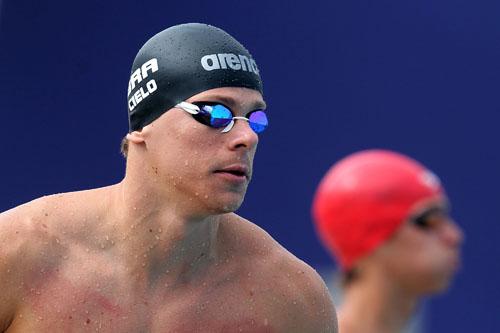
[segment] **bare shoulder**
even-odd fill
[[[9,210],[0,214],[0,253],[1,257],[10,256],[19,256],[29,258],[33,255],[47,254],[54,244],[58,244],[61,238],[74,236],[86,229],[85,221],[98,219],[99,212],[106,211],[103,205],[104,189],[100,189],[56,194],[42,197]]]
[[[59,225],[62,218],[61,213],[57,209],[57,205],[65,206],[59,201],[65,195],[55,195],[40,198],[24,204],[7,211],[0,214],[0,257],[2,258],[1,265],[13,265],[10,272],[22,270],[24,263],[29,264],[33,261],[37,261],[41,257],[46,257],[50,252],[51,247],[56,243],[59,230],[56,226]]]
[[[69,248],[63,245],[63,239],[71,237],[80,232],[75,228],[85,229],[82,223],[73,223],[77,220],[81,221],[85,220],[85,215],[89,210],[91,191],[83,191],[42,197],[9,210],[0,214],[0,276],[0,287],[9,281],[26,281],[29,277],[29,272],[34,272],[39,267],[51,267],[64,257]]]
[[[9,210],[0,214],[0,256],[2,259],[2,264],[8,264],[10,260],[27,259],[31,258],[35,251],[29,251],[40,243],[44,243],[45,239],[43,229],[47,226],[48,221],[47,197],[43,197]]]
[[[56,271],[68,255],[74,245],[67,245],[78,243],[74,236],[81,232],[75,228],[85,229],[81,223],[75,223],[76,220],[85,220],[84,214],[89,211],[92,204],[91,198],[97,195],[91,191],[82,191],[42,197],[9,210],[0,214],[0,332],[4,331],[9,325],[18,308],[22,306],[23,296],[29,293],[30,287],[46,279],[50,271]]]
[[[334,306],[328,290],[322,278],[314,269],[288,251],[269,235],[266,231],[254,224],[236,215],[232,223],[235,229],[233,239],[237,239],[237,246],[244,251],[240,256],[244,256],[256,275],[263,284],[267,284],[266,288],[275,302],[279,301],[282,306],[276,306],[279,316],[285,317],[289,326],[284,329],[288,332],[338,332],[337,320]]]
[[[0,291],[0,332],[8,327],[19,305],[23,289],[29,282],[29,274],[37,269],[37,266],[44,264],[44,260],[48,260],[47,249],[54,245],[51,238],[44,229],[47,225],[44,218],[46,202],[45,198],[41,198],[9,210],[0,214]]]

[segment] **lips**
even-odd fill
[[[240,178],[244,178],[249,179],[249,169],[246,165],[242,165],[238,164],[239,165],[233,165],[227,166],[223,168],[215,170],[214,173],[231,177]]]

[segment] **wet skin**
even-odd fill
[[[257,226],[233,213],[242,203],[250,177],[258,138],[245,121],[237,121],[233,129],[225,134],[197,122],[182,110],[172,109],[142,131],[130,133],[131,148],[127,164],[127,175],[121,183],[103,188],[45,197],[0,214],[0,300],[0,331],[9,332],[274,332],[336,332],[335,312],[326,287],[314,270],[288,252]],[[219,88],[195,96],[189,101],[226,101],[239,117],[264,104],[259,93],[242,88]],[[245,177],[234,175],[234,169],[244,170]]]
[[[94,214],[88,214],[90,206],[98,205],[94,191],[44,198],[7,214],[9,225],[2,234],[2,244],[8,243],[9,248],[2,247],[2,253],[11,252],[1,264],[9,268],[3,278],[2,288],[11,291],[3,296],[11,305],[8,309],[2,308],[6,332],[77,332],[81,331],[122,332],[286,332],[303,332],[310,327],[311,322],[322,323],[315,332],[334,332],[332,317],[333,310],[326,289],[314,271],[272,240],[263,230],[233,214],[225,214],[218,229],[220,255],[199,266],[194,274],[190,266],[184,268],[185,274],[171,276],[169,270],[157,271],[151,265],[148,248],[132,253],[124,253],[121,245],[131,236],[114,234],[112,225],[105,221],[105,211],[93,210]],[[155,228],[152,232],[159,240],[150,244],[154,248],[169,235]],[[61,220],[65,207],[81,206],[72,211],[71,217]],[[136,259],[142,269],[128,265],[130,257]],[[96,191],[104,194],[109,188]],[[76,203],[84,200],[85,206]]]

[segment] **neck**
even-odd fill
[[[168,193],[166,190],[158,191],[159,184],[155,182],[155,177],[150,175],[135,177],[127,170],[127,174],[123,181],[111,189],[112,215],[117,222],[117,229],[120,236],[116,244],[126,259],[128,268],[132,274],[136,274],[139,281],[146,281],[150,285],[155,283],[174,284],[194,279],[203,274],[204,269],[212,262],[218,260],[217,241],[221,215],[211,215],[193,214],[194,210],[189,207],[189,201]],[[164,280],[167,275],[169,280]]]
[[[410,293],[400,286],[383,272],[380,271],[375,274],[369,274],[362,276],[351,285],[347,287],[345,291],[344,302],[339,312],[339,322],[341,330],[347,333],[355,333],[359,332],[368,333],[396,333],[401,332],[414,312],[418,303],[418,296]]]

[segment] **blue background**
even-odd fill
[[[51,1],[3,0],[0,26],[0,106],[2,123],[0,134],[0,211],[46,194],[103,186],[120,181],[124,173],[124,161],[119,154],[119,143],[127,130],[126,93],[131,63],[139,47],[153,34],[171,25],[188,22],[205,22],[224,28],[248,47],[256,59],[262,73],[271,126],[261,139],[256,159],[254,179],[240,213],[268,230],[275,238],[299,257],[318,268],[332,264],[317,240],[310,220],[310,203],[316,185],[333,162],[354,151],[376,147],[393,149],[410,155],[427,165],[441,177],[451,198],[454,217],[465,230],[464,266],[447,296],[433,298],[428,309],[428,332],[500,332],[500,267],[499,174],[500,169],[498,123],[500,119],[499,89],[500,85],[500,5],[498,1],[448,0],[398,1],[394,0],[301,2],[260,1]]]

